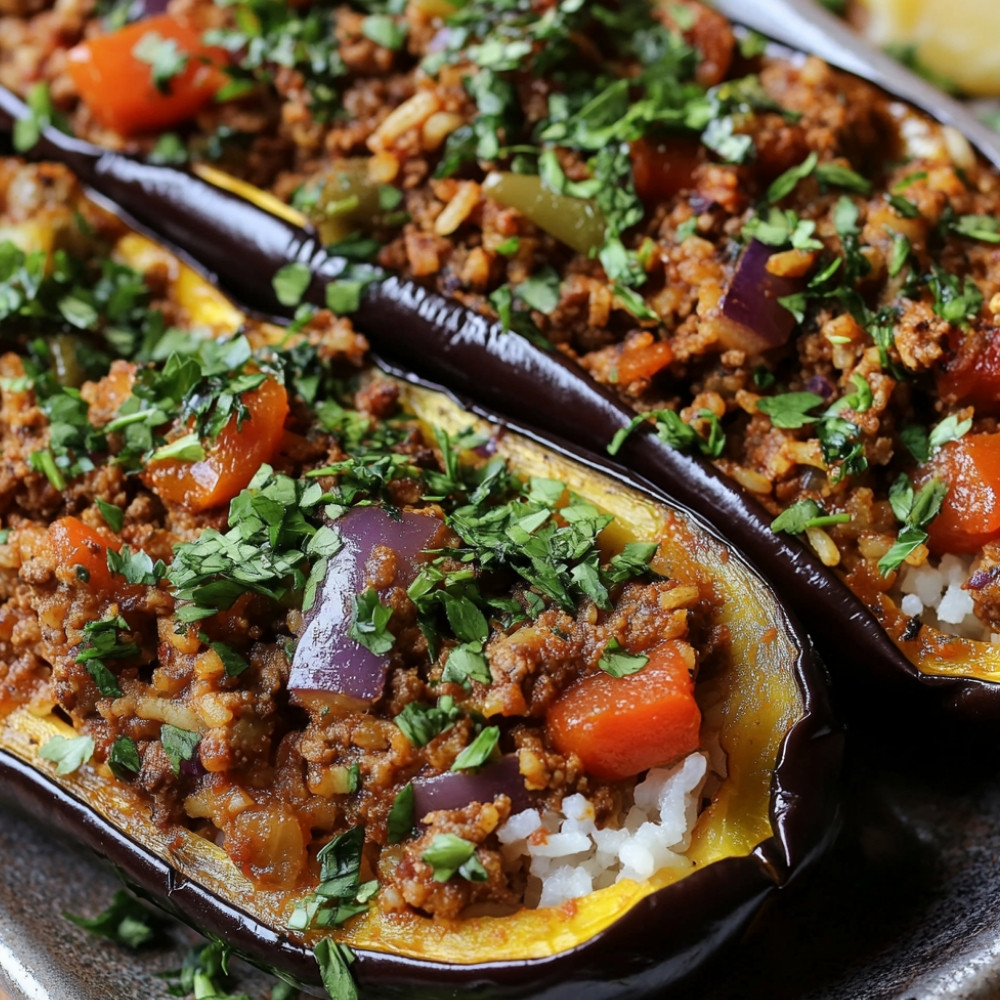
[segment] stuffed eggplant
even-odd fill
[[[355,319],[385,357],[495,409],[602,453],[637,411],[656,429],[622,445],[621,459],[731,534],[776,582],[838,663],[859,682],[902,678],[975,716],[1000,711],[994,625],[995,554],[994,493],[980,470],[994,452],[996,177],[959,137],[826,64],[765,55],[756,38],[738,42],[723,18],[697,3],[449,4],[433,0],[387,16],[310,5],[261,18],[252,4],[198,3],[121,26],[95,18],[67,23],[54,43],[50,12],[14,20],[24,45],[0,65],[0,80],[33,96],[32,114],[19,131],[28,144],[63,110],[77,132],[103,144],[147,152],[157,161],[210,161],[260,185],[312,216],[323,243],[340,245],[344,257],[320,252],[320,241],[191,183],[170,191],[183,174],[108,158],[89,164],[87,147],[49,134],[38,149],[64,158],[166,240],[200,260],[247,306],[287,314],[271,293],[270,275],[292,262],[315,271],[307,299],[350,311],[378,266],[399,276],[370,291]],[[148,52],[157,38],[178,48],[173,72],[156,80]],[[489,330],[493,320],[559,350],[555,357]],[[580,362],[600,390],[557,359]],[[138,82],[133,89],[108,83],[127,70]],[[537,407],[534,380],[545,384],[549,404]]]
[[[3,477],[0,783],[7,796],[108,856],[142,891],[266,965],[336,995],[452,995],[473,983],[498,995],[564,996],[584,985],[594,997],[658,989],[687,978],[743,927],[762,901],[811,862],[831,836],[839,735],[832,727],[810,643],[744,559],[682,510],[644,492],[601,463],[472,415],[439,392],[390,377],[365,362],[365,342],[346,321],[318,310],[288,330],[248,320],[174,258],[83,199],[66,169],[4,161],[2,397]]]

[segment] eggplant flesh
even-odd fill
[[[519,911],[507,917],[467,917],[443,931],[432,919],[418,915],[383,917],[374,908],[336,933],[355,952],[354,976],[372,995],[441,996],[475,986],[490,995],[568,997],[587,983],[589,997],[634,995],[683,980],[737,934],[767,897],[808,867],[830,840],[836,825],[830,796],[839,762],[841,735],[830,719],[821,670],[809,643],[773,593],[736,552],[682,510],[649,498],[615,470],[571,449],[480,421],[477,428],[495,437],[497,451],[518,474],[553,477],[615,516],[618,529],[629,536],[660,540],[655,569],[685,583],[711,581],[721,599],[712,625],[730,634],[726,659],[698,684],[712,693],[728,775],[698,821],[689,855],[696,865],[684,878],[666,869],[641,885],[627,880],[561,907]],[[317,980],[309,949],[316,936],[297,937],[281,929],[296,900],[287,892],[257,888],[238,871],[221,848],[188,831],[153,825],[130,787],[88,768],[61,777],[37,752],[52,735],[69,735],[65,722],[17,708],[0,726],[0,786],[7,797],[50,825],[65,830],[107,858],[146,894],[208,933],[219,936],[258,963],[288,972],[315,987]],[[403,405],[429,425],[453,431],[469,425],[470,415],[442,393],[407,383],[401,385]]]
[[[800,543],[770,529],[771,514],[751,495],[701,457],[680,453],[659,439],[650,427],[641,427],[617,455],[621,466],[659,494],[697,512],[720,534],[735,541],[801,619],[828,660],[867,698],[873,690],[922,695],[967,718],[1000,717],[1000,663],[988,643],[956,640],[924,625],[917,641],[909,641],[902,613],[885,595],[859,595]],[[499,415],[599,454],[635,414],[629,406],[567,358],[502,329],[488,319],[409,280],[390,277],[369,287],[353,320],[388,367],[450,388],[475,412]],[[307,265],[313,277],[303,299],[324,305],[326,284],[343,273],[349,262],[326,253],[315,231],[292,220],[293,213],[268,212],[234,190],[208,182],[184,169],[147,164],[47,129],[32,154],[64,162],[130,224],[172,248],[251,313],[284,321],[292,311],[278,301],[270,279],[280,267],[292,261]],[[26,113],[20,100],[0,87],[0,126],[8,125]]]

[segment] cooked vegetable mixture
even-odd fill
[[[309,215],[326,240],[352,259],[414,276],[529,337],[546,338],[620,391],[673,445],[702,452],[773,511],[775,530],[797,535],[881,615],[889,630],[912,639],[922,620],[982,638],[1000,627],[1000,499],[993,470],[1000,462],[996,401],[1000,372],[994,325],[1000,312],[1000,186],[962,138],[814,59],[786,60],[697,3],[417,0],[344,6],[174,0],[158,15],[133,2],[93,7],[82,0],[37,12],[31,2],[0,21],[0,33],[16,42],[0,52],[0,80],[30,97],[36,120],[22,126],[21,142],[29,147],[37,124],[55,120],[100,143],[147,151],[155,160],[210,162],[263,186]],[[372,270],[360,270],[329,293],[332,308],[348,312]],[[902,612],[880,596],[893,591]]]
[[[370,906],[454,918],[473,903],[551,905],[617,878],[645,878],[665,866],[681,866],[707,771],[693,675],[728,639],[707,617],[718,600],[711,582],[658,576],[657,538],[629,539],[598,507],[549,477],[516,478],[487,434],[429,428],[399,407],[399,384],[364,367],[365,341],[330,311],[312,313],[287,331],[246,320],[175,260],[87,203],[64,168],[0,160],[0,331],[6,351],[0,357],[0,715],[28,705],[40,714],[53,709],[72,726],[39,751],[65,775],[87,764],[132,789],[158,825],[182,825],[218,842],[255,885],[302,894],[289,925],[298,930],[335,925]],[[554,858],[580,856],[589,880],[546,882]]]

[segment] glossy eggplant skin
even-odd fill
[[[560,1000],[665,995],[705,969],[735,939],[768,898],[805,872],[834,838],[838,823],[836,792],[843,733],[833,721],[826,694],[825,673],[807,638],[738,554],[681,510],[666,513],[665,558],[680,576],[685,562],[726,575],[712,577],[731,600],[719,623],[731,628],[733,649],[717,682],[726,693],[722,741],[741,739],[729,747],[731,772],[743,776],[726,782],[707,811],[695,848],[706,861],[686,876],[598,913],[600,930],[566,944],[573,931],[572,914],[522,911],[489,926],[465,961],[446,960],[421,944],[431,920],[416,919],[417,944],[402,953],[377,947],[399,932],[375,922],[374,931],[345,929],[356,960],[351,969],[364,996],[426,998],[458,997],[473,988],[486,997]],[[25,749],[37,741],[39,721],[30,718],[6,737],[0,722],[0,792],[51,828],[63,830],[114,864],[138,890],[207,933],[220,937],[257,964],[289,973],[323,996],[308,944],[275,930],[280,920],[267,921],[269,902],[233,902],[210,879],[198,880],[199,838],[189,834],[180,849],[151,850],[142,822],[128,820],[110,823],[108,800],[95,793],[100,775],[56,781],[49,765],[26,758]],[[493,430],[501,453],[528,475],[553,471],[578,492],[586,485],[597,502],[661,509],[634,490],[634,483],[610,464],[562,444],[512,432],[510,425]],[[404,386],[404,397],[423,421],[446,425],[464,412],[440,393]],[[550,954],[526,958],[517,952],[540,926],[557,928]],[[737,593],[766,611],[766,630],[731,597]],[[756,728],[774,716],[781,727],[764,735]],[[773,648],[756,658],[751,646]],[[213,863],[205,845],[206,872]],[[128,797],[129,788],[107,794]],[[404,925],[402,937],[409,942],[410,928]],[[756,742],[768,750],[746,750]],[[745,851],[731,846],[746,841]]]
[[[658,492],[699,513],[721,534],[734,540],[753,563],[768,576],[806,626],[848,691],[865,700],[916,694],[968,719],[1000,719],[1000,683],[982,676],[972,655],[952,662],[948,647],[901,642],[891,626],[894,615],[876,600],[865,603],[798,541],[770,531],[771,516],[754,498],[703,459],[678,452],[660,440],[650,428],[642,428],[628,440],[619,455],[621,465]],[[600,454],[634,414],[625,403],[568,359],[502,329],[488,319],[410,281],[390,277],[369,287],[353,320],[389,367],[450,387],[476,412],[495,413]],[[289,260],[306,264],[314,275],[305,299],[324,305],[326,284],[343,272],[347,261],[326,254],[314,233],[181,169],[146,164],[47,129],[33,154],[63,161],[134,227],[171,247],[247,310],[276,319],[288,318],[290,310],[277,301],[270,279]],[[24,104],[0,87],[0,127],[24,115]]]

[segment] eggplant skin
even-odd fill
[[[982,649],[953,658],[923,644],[900,642],[884,623],[887,612],[876,600],[864,601],[800,543],[770,529],[771,514],[703,458],[680,453],[659,439],[651,427],[643,427],[626,442],[619,459],[658,494],[700,514],[718,533],[734,542],[782,594],[853,691],[893,702],[901,696],[940,706],[954,716],[975,720],[1000,719],[1000,683],[983,675]],[[601,455],[617,431],[629,423],[635,411],[565,356],[503,331],[498,324],[408,280],[391,277],[369,287],[353,319],[384,364],[457,391],[474,412],[494,414]],[[130,226],[172,248],[242,307],[255,315],[286,322],[291,311],[277,300],[270,277],[291,259],[307,264],[314,277],[303,299],[324,306],[326,284],[343,273],[349,262],[325,252],[316,233],[179,168],[144,163],[47,129],[32,154],[65,162],[85,183],[112,201],[111,206]],[[0,88],[0,124],[27,113],[17,98]]]
[[[483,997],[608,1000],[652,994],[664,996],[701,975],[740,934],[765,901],[806,872],[833,840],[840,820],[836,795],[843,737],[831,714],[824,670],[802,629],[738,554],[682,510],[663,512],[668,536],[661,550],[711,571],[737,615],[722,624],[732,632],[732,654],[716,680],[734,705],[720,736],[736,770],[750,780],[726,781],[702,816],[692,851],[697,865],[689,875],[660,888],[638,887],[632,899],[609,915],[598,932],[564,946],[577,904],[572,901],[554,911],[523,911],[494,920],[493,949],[488,925],[461,963],[421,946],[391,951],[391,928],[375,916],[358,919],[338,932],[357,956],[351,970],[363,996],[418,1000],[459,996],[474,988]],[[144,896],[205,933],[221,938],[253,963],[295,977],[309,993],[325,996],[308,942],[267,924],[267,901],[225,892],[226,882],[203,875],[219,865],[218,848],[189,834],[181,851],[155,851],[148,823],[138,812],[111,822],[99,775],[55,777],[54,768],[31,753],[39,741],[13,731],[0,725],[0,796],[109,861]],[[511,466],[526,475],[548,470],[578,492],[583,484],[606,509],[662,510],[662,504],[635,490],[635,484],[621,470],[567,446],[505,431],[496,437]],[[441,425],[469,415],[439,393],[408,386],[406,401],[421,419]],[[541,918],[563,931],[549,954],[526,958],[516,953]],[[767,616],[767,630],[751,618],[756,601]],[[759,739],[769,711],[779,722]],[[578,903],[582,911],[592,904],[588,896]]]

